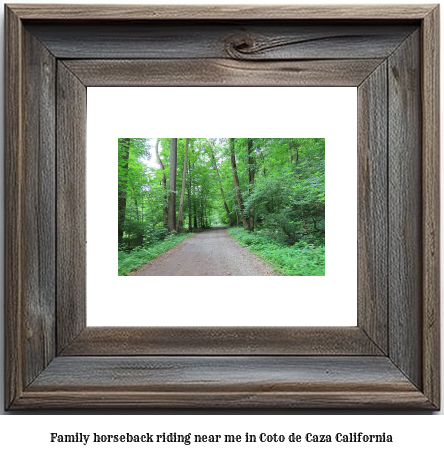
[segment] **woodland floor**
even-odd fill
[[[274,274],[271,268],[262,260],[237,243],[234,239],[229,236],[225,227],[214,227],[188,238],[178,245],[128,275],[135,276],[254,276],[270,276]]]

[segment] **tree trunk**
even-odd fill
[[[126,204],[127,196],[128,174],[129,156],[130,144],[131,138],[119,138],[118,143],[119,167],[124,171],[120,174],[123,174],[119,180],[118,199],[118,242],[121,243],[123,242],[124,227],[125,220]]]
[[[163,205],[163,222],[165,228],[167,226],[168,214],[168,201],[166,187],[166,178],[165,173],[163,173],[161,182],[163,189],[164,193],[163,196],[164,200]],[[160,157],[159,150],[158,152],[158,147],[160,140],[161,139],[157,139],[156,144],[156,156],[159,164],[163,172],[165,168]]]
[[[189,164],[188,167],[189,177],[188,182],[189,180],[188,193],[188,229],[191,230],[192,230],[192,214],[191,195],[191,187],[192,183],[191,168],[190,170],[191,164]]]
[[[170,143],[170,162],[169,185],[168,214],[167,226],[170,232],[174,231],[176,227],[176,184],[177,162],[177,138],[171,138]]]
[[[182,184],[181,197],[180,201],[178,218],[176,231],[179,232],[181,228],[182,222],[183,203],[184,201],[185,188],[186,178],[187,166],[188,148],[189,140],[190,139],[186,138],[186,142],[185,155],[184,162],[183,177]]]
[[[299,158],[297,145],[295,141],[291,141],[290,144],[290,163],[294,163],[294,172],[296,175],[296,170],[298,163],[298,158]]]
[[[220,188],[221,193],[225,209],[229,220],[230,226],[233,226],[233,221],[227,204],[224,193],[221,180],[220,177],[219,172],[214,154],[211,150],[211,155],[213,160],[215,171],[216,169],[217,177],[219,182]]]
[[[243,213],[243,201],[238,178],[236,163],[234,148],[234,138],[230,138],[230,148],[231,162],[233,173],[233,177],[236,194],[237,200],[242,221],[244,229],[247,230],[249,229],[249,224]]]
[[[203,228],[205,227],[204,216],[204,203],[202,198],[201,197],[200,208],[200,224],[201,228]]]
[[[252,139],[248,139],[248,152],[249,174],[249,194],[251,195],[253,190],[255,177],[254,161],[253,150],[253,141]],[[252,231],[254,230],[254,208],[250,208],[249,226],[249,230]]]

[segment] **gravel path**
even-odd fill
[[[245,248],[239,245],[234,239],[229,236],[225,227],[214,227],[187,238],[181,243],[130,274],[137,276],[252,276],[267,276],[274,275],[272,271],[263,260],[259,259]]]

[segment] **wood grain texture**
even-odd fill
[[[387,327],[388,309],[387,295],[388,291],[388,220],[387,143],[388,139],[387,84],[387,65],[385,60],[364,82],[358,89],[358,304],[358,324],[380,348],[384,354],[388,353]]]
[[[263,391],[295,391],[295,383],[300,387],[305,384],[311,391],[339,390],[347,384],[353,384],[356,391],[415,391],[411,384],[386,357],[296,357],[290,356],[273,358],[258,356],[251,357],[245,356],[239,357],[189,356],[185,357],[167,356],[143,357],[136,356],[127,358],[111,356],[99,357],[75,357],[57,357],[47,370],[40,375],[33,385],[32,390],[39,390],[56,387],[60,390],[73,391],[79,388],[93,389],[100,388],[116,390],[123,387],[130,387],[132,391],[140,390],[172,392],[187,391],[211,391],[227,389],[228,384],[231,392],[252,390]]]
[[[23,266],[22,223],[22,190],[23,180],[22,176],[23,150],[23,113],[22,109],[23,97],[23,88],[21,67],[22,63],[22,51],[23,28],[18,18],[10,10],[6,9],[5,14],[5,121],[5,212],[5,341],[5,407],[8,408],[21,394],[23,390],[23,335],[22,331],[23,315],[22,270]]]
[[[57,58],[98,59],[164,59],[227,58],[236,60],[331,59],[386,58],[414,31],[417,26],[410,24],[387,25],[380,22],[376,28],[374,24],[325,24],[300,22],[246,21],[212,21],[160,21],[130,23],[124,22],[41,23],[29,24],[28,28]]]
[[[440,160],[439,115],[440,92],[439,53],[440,49],[439,32],[439,5],[424,19],[422,30],[422,53],[424,57],[422,69],[422,107],[423,111],[422,124],[423,133],[422,140],[422,148],[423,171],[422,175],[423,207],[423,280],[425,285],[423,289],[423,319],[422,324],[424,353],[423,354],[423,388],[430,400],[439,407],[440,401],[440,334],[439,330],[440,314],[440,206],[439,180]]]
[[[43,401],[46,406],[57,407],[75,406],[80,407],[161,407],[190,408],[227,407],[231,408],[260,407],[335,407],[339,408],[360,407],[384,407],[388,408],[407,407],[431,407],[427,400],[399,371],[387,358],[383,357],[225,357],[204,356],[192,357],[58,357],[28,390],[16,407],[39,407]]]
[[[60,354],[64,356],[93,356],[116,355],[123,356],[146,355],[292,355],[381,355],[381,351],[363,331],[356,327],[307,328],[287,327],[213,327],[209,328],[173,327],[139,327],[88,327]]]
[[[86,325],[86,187],[85,183],[86,175],[86,87],[59,61],[57,71],[57,347],[59,352],[75,338]]]
[[[305,20],[375,20],[379,19],[388,20],[421,20],[437,5],[376,5],[322,5],[318,6],[310,5],[284,5],[272,6],[238,5],[208,5],[204,6],[156,5],[145,6],[141,5],[91,5],[40,5],[10,4],[9,8],[22,19],[33,20],[62,20],[66,21],[79,20],[147,20],[191,20],[195,19],[204,20],[278,19]]]
[[[6,15],[8,39],[7,44],[7,80],[8,94],[6,110],[7,115],[6,164],[6,256],[7,260],[6,295],[7,340],[6,345],[6,405],[14,400],[51,361],[55,353],[55,326],[53,317],[55,312],[55,223],[54,219],[55,199],[55,60],[35,38],[24,31],[19,21],[8,11]]]
[[[180,59],[176,60],[64,60],[65,65],[87,86],[203,86],[357,86],[381,63],[381,59],[322,60],[298,61],[237,61],[225,59]]]
[[[200,409],[204,410],[221,409],[226,409],[230,411],[234,409],[249,410],[253,409],[259,413],[262,408],[265,414],[271,409],[280,409],[287,414],[289,409],[357,409],[361,410],[376,409],[388,410],[386,409],[405,410],[412,409],[433,410],[433,408],[421,392],[415,391],[396,391],[356,392],[352,389],[348,391],[353,385],[344,385],[344,389],[340,391],[329,391],[311,392],[307,391],[283,392],[254,391],[250,392],[195,392],[191,393],[183,392],[171,393],[138,391],[134,392],[129,391],[123,392],[96,390],[60,392],[55,389],[51,391],[43,390],[28,390],[14,406],[14,410],[47,408],[52,409],[92,409],[144,409],[148,408],[161,409]]]
[[[24,147],[26,159],[23,164],[23,230],[23,248],[26,255],[23,264],[23,278],[27,278],[23,285],[23,291],[25,322],[24,327],[25,359],[26,371],[24,379],[25,385],[30,384],[55,355],[55,262],[55,240],[56,236],[55,217],[55,192],[56,104],[55,59],[41,44],[35,37],[25,32],[24,62],[26,75],[24,89]]]
[[[423,288],[422,277],[422,179],[421,146],[421,80],[419,55],[420,35],[418,30],[388,59],[389,133],[389,220],[389,269],[390,273],[389,290],[389,356],[413,383],[421,388],[422,356],[422,317],[421,313]]]

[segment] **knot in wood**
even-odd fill
[[[237,59],[241,59],[250,54],[254,52],[254,40],[251,36],[244,34],[234,34],[236,35],[231,35],[225,39],[224,47],[227,54],[231,57]]]

